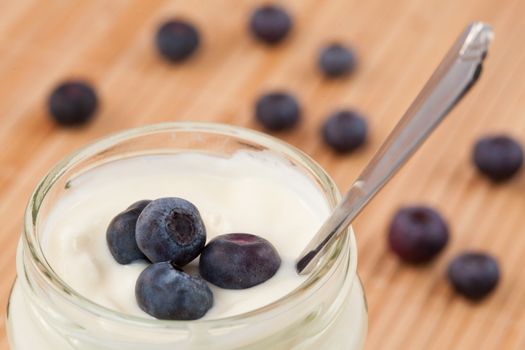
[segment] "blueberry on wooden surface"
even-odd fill
[[[260,123],[267,129],[271,131],[279,131],[288,130],[294,127],[300,121],[301,115],[299,104],[293,96],[284,92],[271,92],[261,96],[256,103],[255,110],[255,114],[256,120]]]
[[[258,8],[252,13],[249,26],[254,37],[260,41],[269,45],[274,45],[282,41],[289,33],[292,27],[292,20],[291,18],[284,8],[273,5],[265,5]]]
[[[460,255],[453,259],[448,268],[448,277],[454,289],[459,293],[469,299],[476,301],[483,299],[491,293],[496,287],[500,278],[500,271],[497,261],[491,256],[485,253],[479,252],[468,252]]]
[[[60,125],[70,127],[78,126],[86,124],[93,116],[98,106],[98,99],[94,89],[87,82],[78,80],[70,80],[62,83],[55,88],[50,95],[48,101],[48,108],[50,116]]]
[[[438,212],[431,208],[423,206],[413,206],[400,209],[395,215],[389,229],[388,240],[391,250],[399,256],[404,261],[411,263],[424,263],[433,259],[447,244],[449,237],[449,232],[447,224]]]
[[[494,182],[502,182],[510,179],[521,169],[523,162],[523,151],[519,142],[505,135],[494,135],[485,137],[478,140],[474,148],[472,158],[479,172]]]
[[[200,36],[195,26],[188,22],[178,19],[174,19],[164,23],[158,28],[155,39],[158,52],[170,62],[180,62],[185,60],[191,56],[197,49],[200,43]]]
[[[348,110],[341,110],[331,115],[324,123],[322,127],[322,135],[325,143],[338,153],[349,153],[361,147],[366,142],[368,131],[367,123],[363,116],[354,111]]]
[[[335,43],[323,48],[319,56],[318,65],[322,73],[328,78],[336,78],[350,74],[355,69],[356,63],[356,56],[352,50],[340,44]]]

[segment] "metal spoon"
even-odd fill
[[[486,55],[489,44],[493,36],[493,31],[489,25],[479,22],[474,22],[468,26],[456,41],[407,111],[378,151],[335,209],[300,255],[296,262],[296,269],[298,274],[306,274],[312,271],[319,259],[340,236],[345,233],[348,226],[374,196],[402,166],[479,78],[483,61]]]

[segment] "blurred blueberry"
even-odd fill
[[[96,111],[98,104],[98,99],[94,90],[87,82],[76,80],[70,80],[62,83],[55,88],[49,97],[48,103],[48,107],[50,115],[59,125],[71,127],[83,125],[89,121]]]
[[[275,5],[265,5],[256,9],[253,13],[250,20],[250,29],[255,38],[269,45],[274,45],[282,41],[288,34],[292,27],[292,19],[284,9]]]
[[[199,45],[200,41],[200,37],[198,31],[191,23],[179,19],[175,19],[166,22],[161,25],[158,30],[155,38],[158,51],[163,57],[172,62],[180,62],[188,58],[195,52]]]
[[[391,248],[402,260],[412,263],[424,263],[433,259],[447,244],[449,237],[449,233],[448,226],[438,212],[431,208],[422,206],[414,206],[400,209],[395,215],[390,227],[388,239]]]
[[[519,142],[505,135],[496,135],[482,138],[478,140],[474,148],[472,157],[473,161],[480,173],[484,175],[494,182],[503,182],[513,177],[520,169],[523,163],[523,153],[522,148]]]
[[[356,56],[352,50],[340,44],[335,43],[323,48],[320,54],[318,63],[319,67],[326,77],[331,78],[341,77],[350,73],[355,69],[356,63]]]
[[[477,252],[467,252],[458,256],[449,264],[448,271],[448,277],[455,290],[467,298],[476,301],[481,300],[492,292],[497,285],[500,278],[500,272],[497,261],[488,254]]]
[[[261,96],[257,102],[255,108],[255,115],[257,120],[267,129],[273,131],[279,131],[291,129],[300,121],[301,113],[299,105],[296,99],[292,95],[282,92],[271,92]]]
[[[368,130],[366,120],[361,115],[354,111],[346,110],[341,110],[331,115],[325,122],[322,128],[322,135],[325,143],[338,153],[349,153],[359,148],[366,142]]]

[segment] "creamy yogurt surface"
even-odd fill
[[[330,212],[322,194],[305,175],[283,160],[264,152],[241,151],[228,158],[193,152],[165,155],[144,155],[114,161],[94,168],[72,179],[66,194],[54,206],[44,226],[42,237],[44,252],[50,264],[65,283],[85,297],[108,308],[129,314],[152,318],[139,308],[135,298],[135,284],[139,275],[148,264],[142,260],[128,265],[120,265],[112,257],[106,244],[106,229],[112,218],[137,200],[167,197],[180,197],[191,201],[199,210],[207,229],[207,241],[218,235],[228,233],[252,233],[265,238],[273,244],[281,256],[282,264],[275,276],[260,285],[245,290],[227,290],[209,284],[214,296],[214,305],[203,318],[214,319],[239,314],[256,309],[277,300],[297,288],[306,278],[296,275],[294,261]],[[184,269],[190,273],[197,273],[198,258]]]

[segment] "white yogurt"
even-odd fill
[[[111,162],[91,168],[72,178],[64,190],[62,186],[56,188],[60,193],[57,201],[49,202],[40,220],[38,235],[47,260],[64,282],[88,299],[113,310],[146,318],[152,318],[138,308],[134,294],[136,278],[146,266],[145,261],[123,266],[115,262],[106,245],[106,228],[112,218],[137,200],[176,196],[191,200],[199,209],[206,226],[209,240],[222,233],[247,232],[265,237],[276,247],[282,259],[282,265],[275,276],[261,285],[246,290],[227,290],[212,286],[214,305],[204,318],[218,319],[256,309],[277,300],[295,289],[306,279],[295,274],[294,260],[329,213],[326,197],[302,169],[297,169],[285,160],[264,152],[241,151],[228,158],[193,152],[164,155],[139,156]],[[338,253],[337,262],[313,284],[283,302],[256,315],[241,317],[237,321],[189,322],[180,327],[148,326],[157,322],[131,322],[90,312],[91,307],[74,302],[40,279],[44,277],[34,269],[34,259],[25,243],[20,246],[17,255],[18,278],[10,299],[7,329],[12,350],[145,350],[201,350],[205,349],[224,350],[238,349],[249,350],[312,350],[323,348],[334,350],[355,350],[363,348],[367,325],[367,314],[363,291],[355,272],[357,257],[352,235],[347,248]],[[195,273],[199,261],[194,261],[188,269]]]
[[[183,153],[175,155],[142,156],[115,161],[95,168],[82,174],[70,181],[68,191],[54,206],[43,229],[43,247],[49,263],[66,283],[83,296],[108,308],[128,314],[150,317],[138,307],[134,294],[136,279],[147,265],[144,261],[120,266],[111,255],[106,244],[106,229],[111,219],[135,201],[175,196],[189,200],[198,207],[206,227],[208,240],[222,233],[245,232],[263,236],[274,245],[281,256],[282,264],[276,275],[262,284],[245,290],[227,290],[210,285],[214,295],[214,305],[204,317],[210,319],[221,318],[246,312],[269,304],[294,290],[305,279],[295,274],[294,261],[330,211],[322,194],[305,175],[296,170],[284,161],[265,154],[265,152],[237,152],[232,158],[223,158],[197,153]],[[197,269],[198,259],[188,266],[189,270]]]

